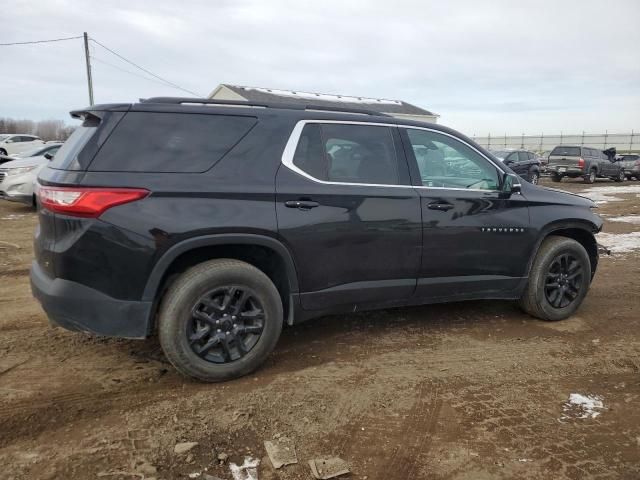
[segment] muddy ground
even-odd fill
[[[512,302],[471,302],[328,317],[285,330],[278,346],[266,365],[250,377],[218,385],[201,384],[179,376],[165,360],[156,341],[108,340],[51,328],[29,289],[28,274],[36,215],[26,207],[0,201],[0,479],[69,479],[194,478],[200,473],[230,479],[229,462],[241,463],[245,455],[260,458],[259,479],[310,479],[309,458],[336,455],[349,462],[353,479],[584,479],[640,479],[640,250],[627,249],[603,259],[589,295],[576,316],[558,323],[545,323],[526,316]],[[599,212],[610,217],[640,215],[640,182],[625,182],[614,199],[602,204]],[[265,456],[263,441],[282,435],[294,439],[299,463],[274,470]],[[617,235],[640,231],[640,223],[606,221],[605,230]],[[592,410],[567,403],[572,392],[587,396],[595,403]],[[182,441],[199,442],[188,454],[175,455],[174,445]],[[581,182],[562,182],[561,188],[576,192],[586,189]],[[619,184],[598,181],[597,187],[620,188]]]

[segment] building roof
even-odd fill
[[[225,87],[250,102],[274,102],[300,104],[313,104],[339,108],[341,107],[367,109],[383,113],[411,115],[437,116],[436,114],[411,104],[398,100],[394,100],[326,94],[255,87],[220,84],[209,97],[213,98],[220,88]]]

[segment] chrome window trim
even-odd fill
[[[357,183],[343,182],[327,181],[316,178],[301,169],[294,164],[293,160],[303,128],[308,124],[335,124],[354,125],[377,126],[423,130],[432,132],[450,137],[460,142],[473,150],[504,174],[506,172],[498,165],[476,148],[463,140],[451,134],[435,129],[410,125],[374,122],[345,121],[341,120],[324,120],[306,119],[298,121],[294,127],[286,144],[281,159],[281,163],[290,170],[316,183],[330,185],[362,186],[371,187],[404,188],[431,189],[492,193],[499,193],[498,190],[475,189],[406,185],[380,184]]]

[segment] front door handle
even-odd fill
[[[434,210],[445,211],[447,211],[451,209],[455,207],[451,203],[445,202],[440,202],[436,201],[437,202],[428,203],[427,208]]]
[[[285,202],[285,206],[289,208],[296,208],[302,210],[306,210],[320,206],[319,203],[314,201],[308,200],[292,200]]]

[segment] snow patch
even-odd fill
[[[626,223],[636,224],[640,224],[640,215],[629,215],[627,216],[623,216],[615,217],[607,216],[607,221]]]
[[[232,476],[234,480],[258,480],[257,468],[260,463],[260,459],[255,459],[249,456],[245,456],[243,464],[239,466],[233,462],[229,466]]]
[[[568,400],[563,406],[563,413],[561,419],[576,418],[580,419],[591,418],[595,418],[601,414],[600,410],[604,410],[604,406],[601,395],[584,395],[576,393],[571,393]]]
[[[247,91],[254,91],[286,97],[310,99],[334,102],[370,104],[402,105],[402,102],[395,100],[380,99],[326,94],[307,92],[252,87],[240,87]]]
[[[640,231],[622,234],[604,233],[599,233],[596,237],[598,242],[610,249],[614,253],[628,253],[640,249]]]
[[[628,186],[606,186],[590,187],[578,193],[585,196],[597,203],[601,204],[618,201],[622,201],[625,200],[613,194],[631,194],[635,193],[640,195],[640,185],[632,185]]]

